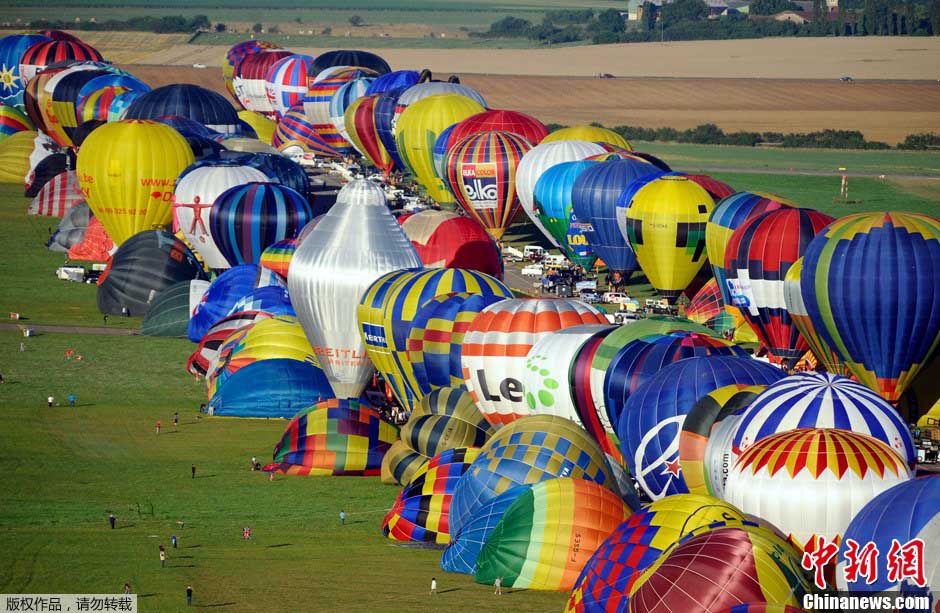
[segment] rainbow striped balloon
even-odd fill
[[[32,130],[34,129],[32,123],[25,114],[14,106],[10,106],[0,103],[0,143],[9,136],[17,132]]]
[[[326,140],[322,137],[314,126],[307,118],[303,109],[303,104],[299,103],[290,108],[278,123],[271,143],[276,147],[280,147],[289,142],[296,142],[309,151],[316,155],[328,157],[339,157],[340,153],[328,144]]]

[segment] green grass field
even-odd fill
[[[26,340],[26,352],[17,351],[22,337],[17,331],[0,331],[0,371],[7,382],[0,387],[0,492],[0,592],[119,592],[126,581],[140,594],[142,611],[173,611],[182,609],[186,584],[194,585],[196,605],[229,610],[328,611],[373,610],[394,611],[457,610],[556,611],[563,609],[566,594],[516,592],[499,599],[469,577],[440,572],[438,551],[395,544],[380,535],[381,519],[398,492],[373,478],[280,478],[272,482],[247,468],[252,455],[266,462],[286,423],[281,421],[198,418],[197,406],[205,400],[204,387],[184,372],[183,364],[194,346],[186,340],[47,333]],[[0,242],[7,256],[0,299],[0,312],[17,311],[29,318],[25,323],[100,325],[93,286],[59,281],[52,274],[64,258],[43,248],[55,220],[27,218],[20,186],[0,186]],[[905,209],[937,214],[937,193],[919,183],[909,188],[876,179],[851,179],[852,194],[864,202],[850,206],[833,203],[839,178],[795,175],[719,172],[714,175],[739,189],[771,191],[835,215],[864,210]],[[719,167],[725,148],[696,148],[696,164]],[[170,550],[168,568],[159,567],[158,544],[168,544],[173,533],[180,538],[180,550]],[[506,239],[523,245],[535,240],[530,227],[519,226]],[[45,398],[52,393],[61,403],[71,393],[76,393],[79,406],[46,408]],[[438,577],[440,594],[432,599],[426,590],[431,577]],[[240,530],[251,525],[254,539],[244,543]],[[640,278],[630,292],[641,297],[646,290]],[[108,528],[107,512],[117,515],[118,530]],[[64,358],[68,348],[83,356],[82,361]],[[180,428],[172,427],[173,411],[181,412]],[[648,148],[677,164],[667,150]],[[337,520],[340,509],[349,515],[345,527]],[[769,168],[788,162],[770,157]],[[164,426],[159,437],[153,429],[158,419]],[[197,464],[197,479],[189,478],[192,463]],[[888,164],[901,163],[880,152]],[[110,324],[138,325],[134,319]]]

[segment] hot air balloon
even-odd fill
[[[70,209],[80,203],[84,203],[84,198],[75,171],[65,171],[55,175],[52,179],[48,180],[33,200],[27,214],[34,215],[56,217],[64,217]]]
[[[534,191],[537,181],[546,170],[557,164],[573,161],[579,161],[593,155],[603,153],[603,148],[599,145],[591,142],[574,140],[540,143],[528,151],[517,166],[516,175],[516,190],[522,209],[534,225],[556,246],[560,246],[550,232],[542,225],[534,199]]]
[[[801,608],[804,603],[803,596],[815,592],[811,582],[802,571],[800,552],[772,530],[748,523],[688,534],[649,567],[637,580],[630,592],[628,612],[673,613],[693,611],[715,611],[744,602],[764,602]]]
[[[30,154],[33,149],[34,141],[40,135],[35,131],[20,131],[6,138],[0,145],[0,183],[11,183],[21,187],[30,168]]]
[[[402,112],[394,129],[397,152],[406,168],[427,191],[429,196],[436,202],[444,205],[454,203],[454,196],[433,170],[432,150],[436,139],[442,130],[459,121],[484,110],[478,102],[459,94],[438,94],[423,98],[410,105]],[[499,138],[495,137],[491,147],[486,147],[487,156],[480,165],[482,187],[488,187],[499,194],[499,185],[503,186],[503,202],[491,197],[485,202],[481,197],[478,209],[488,205],[493,212],[494,225],[483,224],[492,232],[499,232],[511,218],[506,218],[515,200],[512,186],[515,166],[526,148],[526,143],[516,136]],[[505,220],[504,225],[498,226],[495,222]],[[454,159],[464,162],[462,157]]]
[[[80,124],[86,121],[97,119],[108,121],[115,121],[110,114],[111,107],[117,97],[129,92],[134,92],[139,95],[151,91],[150,87],[135,77],[129,75],[107,72],[103,75],[96,76],[82,85],[75,100],[75,108],[76,120]]]
[[[544,125],[533,117],[516,111],[493,109],[489,109],[453,125],[447,133],[447,138],[444,143],[440,143],[444,133],[438,138],[436,145],[440,144],[445,154],[453,145],[469,136],[489,131],[498,131],[512,133],[524,139],[533,145],[539,143],[548,133]]]
[[[259,152],[248,155],[241,155],[234,159],[245,165],[253,167],[261,171],[272,181],[294,190],[306,198],[309,198],[310,188],[310,181],[302,167],[297,163],[287,157],[272,153]],[[318,206],[315,200],[311,199],[315,216],[324,213],[326,209]]]
[[[758,385],[733,384],[715,389],[697,401],[685,418],[679,438],[678,454],[683,477],[690,492],[721,497],[724,480],[733,462],[733,456],[730,436],[724,436],[724,431],[727,426],[732,434],[742,411],[768,386]],[[720,487],[715,487],[715,483],[720,483]]]
[[[250,264],[243,264],[228,269],[213,280],[208,289],[202,296],[193,310],[188,330],[188,338],[194,342],[199,342],[211,328],[232,312],[232,307],[242,298],[254,290],[254,282],[258,273],[258,265]]]
[[[187,329],[191,312],[189,301],[193,281],[181,281],[161,291],[151,303],[141,325],[141,334],[148,336],[175,337],[184,338],[187,334]]]
[[[451,505],[450,525],[452,533],[459,531],[463,523],[470,521],[478,509],[512,486],[539,482],[562,476],[592,481],[608,488],[617,489],[603,452],[592,439],[580,426],[569,420],[555,416],[536,415],[521,418],[501,429],[487,443],[474,463],[457,485]]]
[[[482,95],[471,87],[461,84],[459,80],[437,81],[421,81],[413,86],[406,89],[398,95],[395,104],[394,116],[391,125],[394,135],[397,139],[397,125],[401,115],[406,108],[414,103],[430,96],[444,94],[454,94],[462,96],[477,102],[482,107],[486,107],[486,103]],[[456,120],[446,125],[453,125],[466,117]]]
[[[816,331],[809,315],[802,297],[800,279],[803,259],[799,258],[788,270],[784,279],[783,293],[785,306],[793,322],[808,345],[813,355],[826,371],[845,376],[849,376],[850,372],[841,359],[822,339]]]
[[[47,82],[44,88],[46,104],[51,105],[50,122],[55,125],[50,134],[62,147],[77,147],[73,138],[78,127],[82,122],[77,112],[77,101],[82,87],[95,78],[111,74],[109,70],[101,68],[99,64],[90,62],[83,62],[74,64],[58,74]]]
[[[381,98],[381,94],[374,94],[364,96],[348,107],[344,114],[344,126],[349,139],[356,149],[369,159],[372,164],[387,176],[394,167],[394,163],[378,134],[375,111],[377,103]]]
[[[312,123],[307,120],[302,104],[297,104],[289,109],[278,123],[272,142],[275,146],[281,146],[290,142],[297,142],[310,152],[321,157],[339,157],[340,153],[331,146],[317,131]]]
[[[370,85],[366,93],[367,96],[370,95],[382,94],[393,89],[403,88],[407,88],[418,83],[421,76],[419,72],[414,70],[396,70],[398,71],[387,72],[376,77]]]
[[[874,497],[895,485],[911,479],[911,472],[905,462],[885,444],[871,437],[846,430],[810,427],[781,432],[759,440],[739,456],[728,476],[724,491],[725,499],[745,511],[771,522],[789,536],[793,542],[809,551],[815,551],[821,537],[836,542],[845,531],[853,517]]]
[[[85,236],[89,225],[94,217],[87,204],[83,200],[79,200],[75,205],[63,212],[63,216],[57,227],[48,240],[46,245],[49,250],[66,253],[72,246],[81,243]]]
[[[17,132],[24,131],[29,131],[34,129],[32,123],[26,115],[16,107],[4,104],[0,104],[0,143],[9,136]]]
[[[209,268],[216,269],[228,268],[229,264],[216,245],[211,233],[210,212],[218,196],[230,188],[249,183],[266,182],[268,177],[258,169],[240,164],[236,161],[210,160],[196,163],[182,172],[176,181],[173,199],[173,210],[175,225],[204,260]]]
[[[734,330],[737,326],[736,322],[732,315],[725,310],[725,306],[721,296],[721,292],[716,279],[712,277],[692,298],[685,309],[685,316],[691,320],[706,326],[720,333],[724,333]]]
[[[307,120],[326,142],[329,147],[343,154],[348,153],[352,148],[341,135],[331,119],[330,106],[334,94],[347,83],[363,78],[375,76],[375,72],[371,70],[347,65],[338,65],[319,72],[310,84],[303,101],[304,112]]]
[[[246,56],[234,67],[232,82],[233,89],[238,101],[245,109],[273,118],[277,117],[274,107],[274,103],[268,98],[267,90],[268,84],[268,76],[273,66],[283,59],[293,56],[292,52],[279,49],[262,49],[257,52]],[[306,78],[301,85],[306,86]]]
[[[241,122],[253,131],[261,142],[268,144],[272,142],[277,126],[276,121],[261,114],[246,110],[242,110],[237,113]]]
[[[756,192],[739,192],[726,197],[718,202],[709,217],[706,227],[706,247],[713,274],[718,283],[724,304],[730,310],[734,310],[724,274],[724,266],[727,245],[734,231],[751,218],[767,212],[797,206],[790,201],[771,194]]]
[[[569,598],[566,611],[582,613],[608,611],[626,611],[629,593],[639,575],[658,559],[660,555],[687,534],[711,526],[737,525],[746,519],[741,511],[730,504],[709,496],[693,494],[681,494],[658,500],[632,514],[611,533],[593,555],[582,571]]]
[[[893,406],[867,387],[843,377],[827,373],[806,372],[794,374],[771,385],[743,411],[733,439],[735,457],[760,440],[774,434],[799,428],[838,428],[873,437],[888,446],[913,468],[917,459],[913,440],[906,423]]]
[[[619,226],[617,204],[622,193],[634,180],[648,175],[661,174],[656,167],[641,159],[631,157],[594,165],[578,175],[572,188],[571,201],[574,212],[585,226],[585,236],[590,247],[602,259],[609,269],[629,276],[638,266],[635,254]]]
[[[421,395],[432,393],[432,390],[450,386],[462,386],[464,382],[461,360],[464,337],[474,317],[485,308],[504,299],[502,296],[461,293],[433,297],[418,308],[410,326],[407,346],[411,375],[410,385]]]
[[[560,416],[584,426],[574,398],[574,387],[570,379],[570,367],[585,342],[599,332],[612,329],[610,325],[586,324],[561,329],[542,336],[527,353],[521,378],[526,404],[531,414],[543,414]]]
[[[434,457],[417,471],[399,495],[383,521],[382,530],[385,536],[394,540],[446,544],[450,542],[448,518],[452,494],[456,484],[479,454],[480,449],[462,447],[448,450]]]
[[[622,347],[610,361],[604,380],[604,403],[612,423],[619,423],[620,417],[631,395],[668,365],[690,357],[701,356],[734,356],[746,358],[748,354],[745,350],[731,343],[709,335],[704,335],[693,332],[679,331],[661,335],[652,335],[639,338]]]
[[[94,131],[85,141],[78,156],[77,172],[82,190],[93,211],[117,246],[141,230],[166,227],[172,219],[172,207],[173,187],[179,174],[194,161],[192,151],[183,137],[170,127],[150,121],[126,120],[107,124]]]
[[[83,42],[70,40],[42,40],[34,44],[25,50],[20,58],[19,70],[20,76],[24,83],[28,83],[39,72],[51,65],[68,60],[89,61],[101,62],[103,58],[97,50]]]
[[[366,68],[381,76],[392,71],[389,65],[382,57],[370,52],[359,50],[332,50],[319,55],[314,63],[313,73],[317,74],[331,67],[344,66],[353,66]]]
[[[813,210],[789,208],[768,212],[752,217],[733,232],[726,248],[724,274],[733,305],[739,309],[770,354],[792,368],[809,348],[791,319],[784,300],[784,279],[789,269],[802,255],[809,243],[834,218]]]
[[[482,447],[495,432],[492,427],[484,418],[463,388],[440,388],[432,399],[425,401],[423,397],[417,406],[430,407],[436,412],[417,415],[413,414],[401,429],[401,440],[411,449],[427,458],[431,458],[449,449],[465,447]],[[450,410],[446,414],[437,405],[443,402],[454,405],[445,407]]]
[[[638,191],[630,201],[626,212],[627,226],[627,237],[646,276],[661,295],[673,302],[691,282],[707,259],[705,247],[705,226],[714,203],[706,191],[685,177],[665,176],[649,182]]]
[[[287,278],[290,261],[298,243],[298,239],[284,239],[273,244],[266,248],[262,253],[259,263],[262,267],[267,269],[279,275],[285,279]]]
[[[238,64],[249,55],[257,53],[267,49],[279,49],[277,45],[266,41],[248,40],[237,44],[231,47],[226,53],[222,66],[223,83],[230,94],[237,104],[242,105],[235,93],[233,82],[233,78],[236,65]]]
[[[124,119],[156,119],[164,117],[182,117],[194,120],[214,131],[228,135],[237,134],[240,129],[240,121],[234,108],[221,94],[192,84],[172,84],[149,91],[136,98],[124,113]]]
[[[496,279],[481,273],[460,269],[411,270],[382,277],[364,292],[357,315],[361,334],[370,358],[393,391],[401,406],[410,412],[419,392],[408,385],[412,377],[407,351],[407,342],[411,324],[418,309],[428,300],[438,295],[446,295],[458,292],[512,298],[512,292]]]
[[[940,221],[924,215],[889,212],[852,215],[835,221],[813,240],[805,252],[800,280],[802,296],[814,328],[824,342],[839,355],[858,380],[893,403],[897,401],[940,342],[940,278],[933,272],[940,269]]]
[[[430,209],[413,214],[399,216],[399,222],[419,254],[425,266],[431,268],[442,267],[474,270],[501,279],[503,275],[503,261],[498,247],[493,239],[478,221],[449,212]]]
[[[388,485],[407,485],[415,474],[428,462],[429,458],[413,450],[401,440],[396,440],[390,447],[382,459],[380,470],[380,478],[382,483]]]
[[[256,289],[240,298],[230,309],[229,315],[243,311],[251,311],[260,310],[273,315],[296,315],[290,300],[287,288],[274,285],[268,285]]]
[[[544,172],[536,183],[533,196],[541,224],[552,236],[568,259],[587,270],[591,269],[596,261],[597,256],[588,244],[585,234],[586,224],[579,220],[571,204],[572,190],[577,177],[598,162],[586,161],[566,162],[553,166]]]
[[[231,265],[246,263],[258,263],[265,248],[283,239],[294,238],[303,226],[313,218],[313,212],[305,197],[290,188],[266,182],[253,182],[228,189],[219,195],[210,211],[209,218],[210,231],[217,248]]]
[[[385,92],[376,99],[373,117],[376,133],[382,146],[388,155],[393,167],[404,171],[405,167],[398,153],[393,126],[397,121],[396,110],[398,98],[409,88],[395,88]]]
[[[97,303],[101,313],[113,315],[128,315],[142,318],[146,313],[150,303],[162,290],[180,281],[207,278],[192,252],[178,239],[166,232],[157,229],[136,234],[117,250],[98,282]]]
[[[22,107],[24,103],[23,94],[28,79],[23,77],[20,72],[20,61],[24,52],[37,43],[51,40],[48,37],[36,34],[13,34],[0,38],[0,104],[16,107]]]
[[[373,78],[363,77],[346,82],[334,92],[329,104],[329,115],[334,128],[346,144],[356,144],[351,140],[345,124],[345,113],[348,108],[364,95]]]
[[[205,375],[210,364],[216,359],[219,348],[227,338],[241,328],[260,319],[272,317],[272,313],[259,310],[237,312],[227,316],[214,325],[199,342],[199,345],[187,361],[187,372],[196,376]]]
[[[581,324],[608,324],[602,313],[580,301],[537,299],[515,299],[498,302],[487,307],[475,317],[464,337],[461,360],[467,387],[483,413],[496,426],[509,423],[522,416],[530,414],[522,384],[526,354],[537,341],[553,331]]]
[[[356,180],[346,185],[338,194],[336,203],[307,237],[301,241],[292,259],[288,284],[299,318],[338,397],[354,398],[359,396],[371,374],[372,366],[358,332],[355,306],[364,292],[375,279],[388,271],[422,266],[419,257],[387,207],[384,193],[381,188],[366,180]]]
[[[716,203],[734,194],[735,190],[727,184],[708,175],[700,174],[688,174],[687,177],[698,184],[710,194]]]
[[[307,91],[308,81],[317,74],[312,72],[314,59],[311,55],[293,54],[282,58],[271,65],[265,77],[265,90],[268,101],[275,115],[279,119],[294,105],[302,102]]]
[[[929,475],[896,485],[875,497],[856,514],[843,534],[836,579],[839,590],[856,593],[898,590],[905,595],[928,595],[940,585],[940,558],[936,554],[940,545],[940,476]],[[902,548],[906,546],[913,553],[910,543],[919,538],[923,543],[922,560],[924,585],[918,587],[919,577],[892,577],[891,570],[898,558],[904,558]],[[858,575],[850,582],[846,578],[851,539],[859,549],[872,542],[879,554],[876,558],[870,576]]]
[[[577,140],[608,144],[630,152],[633,148],[626,140],[614,131],[598,126],[575,126],[557,130],[546,136],[541,142],[547,143],[570,140]]]
[[[446,160],[446,183],[458,203],[469,216],[479,222],[498,241],[518,213],[519,205],[515,190],[515,170],[521,158],[531,146],[530,142],[510,132],[491,131],[469,136],[458,142],[449,150]]]
[[[561,591],[570,590],[585,564],[604,540],[629,514],[629,509],[618,496],[605,487],[583,479],[557,478],[534,484],[529,490],[521,494],[506,510],[501,521],[490,534],[478,557],[475,578],[477,582],[491,585],[498,577],[508,587]]]
[[[208,404],[209,415],[232,417],[279,418],[290,419],[319,399],[331,399],[330,387],[322,371],[312,363],[289,359],[267,359],[250,364],[234,373],[214,395]]]
[[[770,384],[785,376],[780,369],[763,362],[743,357],[714,356],[688,358],[666,366],[651,379],[630,395],[621,414],[617,429],[626,463],[642,488],[654,499],[689,491],[682,476],[678,453],[679,439],[685,417],[700,398],[720,387],[733,384]]]

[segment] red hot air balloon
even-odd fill
[[[417,251],[424,265],[430,268],[442,267],[475,270],[502,279],[503,273],[503,265],[500,252],[494,241],[478,221],[446,211],[427,210],[411,215],[403,215],[397,219]]]

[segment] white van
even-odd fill
[[[546,255],[542,261],[544,265],[555,267],[560,267],[565,266],[569,263],[565,256],[558,254],[549,254],[551,255]]]
[[[629,298],[626,294],[617,292],[605,292],[602,297],[602,302],[606,303],[615,304],[620,304],[629,299]]]
[[[536,245],[528,245],[523,248],[523,255],[524,259],[529,260],[540,260],[545,256],[545,251],[543,247]]]

